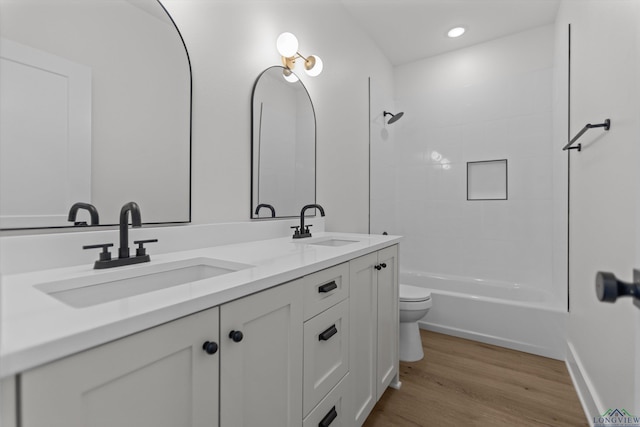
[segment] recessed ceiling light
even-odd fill
[[[454,38],[459,37],[464,34],[465,30],[465,28],[461,27],[455,27],[448,31],[447,35],[449,36],[447,37]]]

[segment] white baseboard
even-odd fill
[[[565,360],[564,350],[560,350],[536,345],[528,343],[476,332],[423,321],[419,321],[419,328],[429,330],[436,332],[463,338],[512,349],[529,353],[558,360]]]
[[[602,409],[602,405],[598,403],[597,395],[592,392],[593,388],[589,379],[586,375],[581,362],[572,344],[567,342],[566,360],[565,362],[573,383],[590,426],[593,426],[593,417],[601,413]]]

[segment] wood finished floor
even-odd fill
[[[468,426],[512,427],[519,426],[589,426],[564,362],[477,342],[422,330],[422,339],[425,356],[420,362],[400,363],[400,378],[402,385],[400,391],[388,388],[366,421],[363,427]]]

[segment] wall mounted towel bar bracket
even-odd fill
[[[576,146],[571,145],[576,141],[588,130],[592,128],[598,128],[603,127],[605,131],[609,131],[611,123],[610,119],[606,119],[603,123],[597,124],[589,124],[585,125],[581,131],[563,147],[563,151],[567,150],[576,149],[580,152],[581,150],[581,143]]]

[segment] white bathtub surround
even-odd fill
[[[475,340],[531,353],[564,361],[566,348],[566,322],[568,316],[565,309],[554,299],[551,293],[532,287],[514,284],[476,280],[453,276],[433,275],[427,273],[402,271],[400,275],[400,283],[426,288],[431,291],[433,305],[426,317],[418,323],[421,327],[429,330]]]
[[[388,144],[372,149],[373,176],[384,176],[386,180],[376,179],[379,185],[371,194],[389,194],[385,187],[393,183],[396,195],[394,212],[374,205],[372,221],[376,228],[405,236],[403,243],[402,269],[433,274],[522,284],[552,294],[566,311],[567,301],[566,275],[555,274],[555,264],[566,263],[566,231],[554,236],[554,228],[561,229],[560,223],[566,222],[566,191],[555,199],[554,184],[567,176],[556,175],[553,153],[554,128],[552,124],[555,31],[552,24],[401,66],[395,67],[396,108],[406,113],[390,134],[393,138]],[[508,159],[508,200],[467,201],[467,162],[501,160]],[[564,209],[564,216],[553,214],[557,205]]]
[[[104,270],[94,270],[92,261],[73,266],[2,276],[2,340],[0,344],[0,377],[5,377],[45,363],[192,313],[248,295],[399,242],[400,237],[392,236],[316,232],[312,238],[294,240],[289,237],[230,244],[153,255],[150,263]],[[208,258],[247,265],[251,267],[219,276],[83,308],[71,307],[36,288],[40,283],[98,278],[103,275],[134,273],[136,268],[159,268],[166,263],[190,260],[195,258]],[[330,246],[310,244],[331,238],[352,241],[344,246]]]

